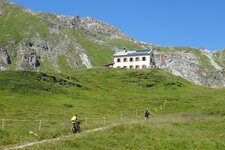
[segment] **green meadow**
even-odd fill
[[[225,145],[224,141],[225,137],[224,131],[225,123],[224,119],[225,111],[224,107],[225,101],[225,89],[214,89],[195,85],[179,77],[170,74],[160,69],[142,70],[130,70],[118,69],[101,68],[95,69],[80,70],[75,72],[70,72],[70,75],[35,72],[19,71],[10,71],[0,72],[0,149],[19,144],[70,135],[70,119],[74,113],[78,114],[81,120],[81,124],[82,132],[100,127],[109,126],[113,124],[118,125],[103,131],[77,136],[73,136],[64,140],[53,143],[46,143],[26,148],[29,149],[223,149]],[[144,108],[149,108],[151,112],[151,117],[148,121],[144,121],[143,116],[143,112]]]
[[[224,119],[212,118],[209,120],[200,118],[204,120],[193,120],[194,116],[190,115],[192,119],[183,118],[184,120],[180,120],[176,118],[177,116],[173,118],[170,117],[171,120],[165,122],[161,119],[148,122],[144,123],[132,124],[123,124],[112,128],[112,129],[77,137],[73,138],[66,139],[59,142],[51,142],[26,148],[25,149],[33,150],[40,149],[54,149],[52,150],[61,149],[72,150],[76,149],[103,150],[107,149],[111,150],[116,149],[134,149],[132,150],[141,149],[145,150],[154,149],[158,150],[165,149],[197,149],[201,150],[224,149],[225,145],[224,139],[225,139],[224,131],[225,127],[224,128],[225,121]]]

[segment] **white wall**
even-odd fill
[[[150,68],[150,56],[148,55],[142,55],[140,56],[132,56],[124,57],[126,56],[122,57],[116,57],[114,59],[114,63],[113,68],[116,68],[121,67],[119,68],[124,68],[125,65],[127,68],[130,68],[131,64],[132,65],[134,69],[136,65],[139,65],[141,70],[142,68],[143,67],[141,66],[146,65],[147,68]],[[135,58],[138,57],[141,59],[139,61],[135,61]],[[142,61],[142,57],[144,57],[147,59],[144,61]],[[123,61],[125,57],[126,59],[127,57],[127,62],[125,62]],[[120,58],[121,61],[119,62],[117,62],[117,59]],[[133,58],[133,62],[130,62],[130,58]]]

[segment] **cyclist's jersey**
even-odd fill
[[[78,118],[75,116],[74,115],[71,119],[72,122],[75,122]]]

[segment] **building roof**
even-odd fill
[[[114,63],[109,63],[111,64],[105,64],[104,66],[106,67],[114,65]]]
[[[152,50],[140,50],[130,51],[122,50],[124,51],[119,51],[114,54],[113,56],[115,57],[130,56],[146,55],[148,55],[152,53]]]

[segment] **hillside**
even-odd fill
[[[159,46],[138,41],[129,37],[114,26],[90,17],[81,18],[77,16],[66,16],[44,12],[35,12],[13,3],[3,0],[0,4],[1,8],[0,21],[0,149],[17,148],[16,146],[29,144],[33,142],[41,143],[21,149],[99,149],[147,149],[223,149],[225,145],[224,141],[225,137],[224,131],[225,123],[224,119],[225,115],[225,71],[225,50],[211,52],[203,48],[195,48],[178,46],[174,47]],[[157,65],[159,65],[159,55],[163,54],[163,65],[158,68],[153,69],[133,70],[106,68],[101,66],[112,62],[114,52],[124,49],[130,50],[147,49],[153,49]],[[75,135],[70,135],[71,119],[75,112],[80,117],[82,133]],[[149,108],[151,113],[150,120],[146,121],[142,118],[144,108]]]
[[[222,55],[223,51],[213,52],[203,49],[197,49],[189,47],[163,47],[155,46],[156,52],[162,53],[164,61],[162,67],[160,68],[167,70],[173,74],[179,76],[196,84],[208,86],[216,88],[217,87],[224,87],[225,75],[224,68],[222,64],[224,63]],[[220,54],[220,55],[219,59],[217,56]]]
[[[157,65],[159,61],[159,54],[163,54],[164,63],[162,68],[172,73],[197,84],[213,87],[225,87],[225,81],[223,51],[214,52],[210,52],[203,49],[198,49],[186,47],[168,47],[158,46],[134,40],[123,33],[113,26],[89,17],[81,18],[78,16],[66,16],[41,12],[36,13],[29,10],[16,4],[6,2],[2,2],[2,14],[0,17],[0,70],[31,70],[52,73],[59,73],[68,74],[72,71],[84,68],[100,67],[104,65],[112,62],[112,56],[114,52],[125,48],[129,50],[145,49],[149,49],[153,48],[156,58]]]
[[[215,60],[218,64],[224,68],[225,68],[225,64],[224,66],[225,62],[225,49],[223,49],[223,50],[215,52],[214,53]]]
[[[125,122],[132,122],[132,120],[138,120],[143,121],[142,114],[144,108],[149,107],[153,117],[158,117],[170,114],[184,113],[181,117],[191,114],[199,113],[208,116],[224,116],[225,113],[223,108],[225,101],[224,89],[215,89],[207,88],[195,85],[179,77],[171,75],[171,74],[159,69],[145,70],[101,69],[89,69],[75,72],[71,72],[71,76],[59,74],[51,74],[22,71],[10,71],[0,72],[0,115],[2,128],[0,130],[0,147],[7,146],[14,144],[23,143],[27,141],[34,141],[57,137],[64,135],[68,135],[70,131],[70,117],[75,113],[79,114],[82,122],[82,131],[116,123],[120,123],[121,119]]]
[[[172,149],[207,150],[215,149],[222,150],[224,149],[224,140],[225,136],[223,133],[225,124],[224,119],[215,118],[207,119],[206,118],[197,120],[194,116],[190,116],[192,119],[182,118],[185,120],[180,120],[175,117],[170,117],[168,121],[162,121],[166,118],[160,118],[161,120],[153,118],[153,122],[148,122],[137,124],[123,124],[119,126],[114,127],[109,130],[101,131],[98,133],[93,134],[74,137],[64,140],[57,142],[51,142],[33,146],[25,148],[27,150],[36,150],[40,149],[47,150],[49,149],[54,150],[60,149],[64,150],[76,150],[83,149],[96,150],[94,149],[102,150],[109,149],[107,150],[122,149],[131,149],[133,150],[138,149],[147,150],[151,149],[155,150],[168,149]],[[200,118],[202,117],[198,116]]]

